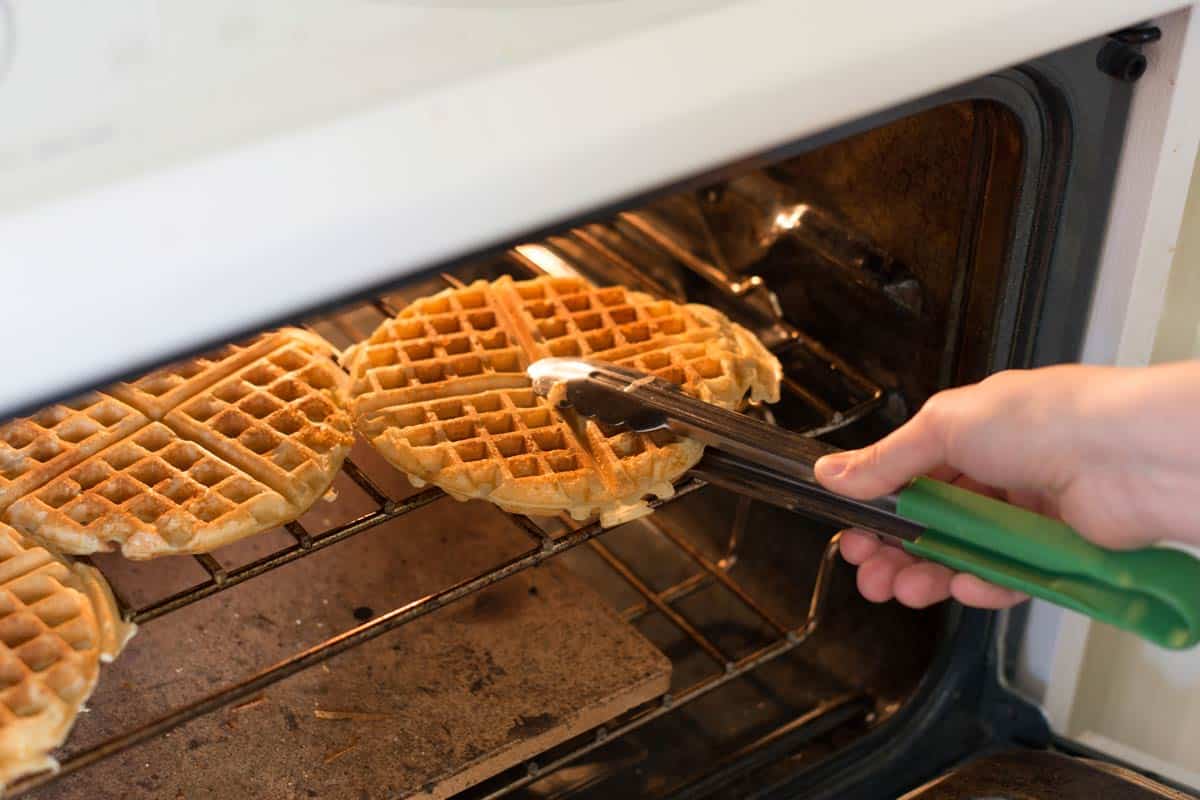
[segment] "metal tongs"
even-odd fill
[[[817,483],[812,469],[817,459],[837,448],[753,418],[694,399],[670,383],[629,369],[575,358],[545,358],[528,366],[535,393],[605,424],[645,432],[665,429],[703,442],[709,449],[693,472],[712,483],[788,509],[875,532],[887,542],[912,554],[1052,602],[1135,633],[1164,647],[1181,650],[1200,642],[1200,561],[1183,551],[1163,547],[1113,552],[1090,543],[1062,522],[932,479],[918,478],[895,494],[869,501],[857,501],[831,492]]]

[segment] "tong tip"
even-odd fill
[[[549,396],[555,386],[567,381],[585,379],[594,372],[594,367],[583,359],[564,357],[552,357],[540,359],[528,365],[525,372],[531,380],[534,392],[541,396]]]

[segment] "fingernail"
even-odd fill
[[[830,478],[835,478],[845,473],[852,460],[852,453],[848,452],[843,452],[824,456],[818,460],[814,467],[815,471],[823,477]]]

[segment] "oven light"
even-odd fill
[[[548,275],[559,277],[573,277],[578,275],[577,271],[550,250],[543,246],[534,244],[518,245],[515,250],[522,256],[527,259]]]
[[[800,226],[803,219],[809,211],[809,207],[804,204],[796,204],[777,214],[775,220],[775,225],[777,229],[786,230],[792,230]]]

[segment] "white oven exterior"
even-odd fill
[[[880,5],[867,14],[852,4],[763,0],[621,0],[617,2],[473,0],[465,3],[224,0],[197,5],[183,0],[141,0],[110,8],[55,0],[0,1],[0,273],[7,293],[29,300],[6,308],[10,330],[41,331],[51,316],[56,336],[27,336],[1,356],[0,412],[220,339],[310,306],[709,168],[1169,10],[1178,0],[1025,0],[989,4],[932,0]]]
[[[1188,264],[1172,265],[1200,131],[1200,25],[1180,0],[1015,0],[1003,4],[916,0],[864,10],[854,4],[781,0],[575,0],[376,3],[274,0],[137,0],[117,6],[50,0],[0,0],[0,277],[11,344],[0,351],[0,412],[113,375],[459,255],[980,75],[1148,18],[1163,25],[1164,41],[1149,47],[1150,70],[1137,86],[1085,348],[1086,361],[1142,365],[1152,359],[1169,280],[1187,284]],[[1200,778],[1200,652],[1168,655],[1077,616],[1038,604],[1022,650],[1019,687],[1043,701],[1055,729],[1195,786]],[[1121,715],[1154,705],[1155,732]],[[1136,677],[1142,669],[1157,676],[1151,698]],[[1104,715],[1084,712],[1101,693],[1109,694]]]

